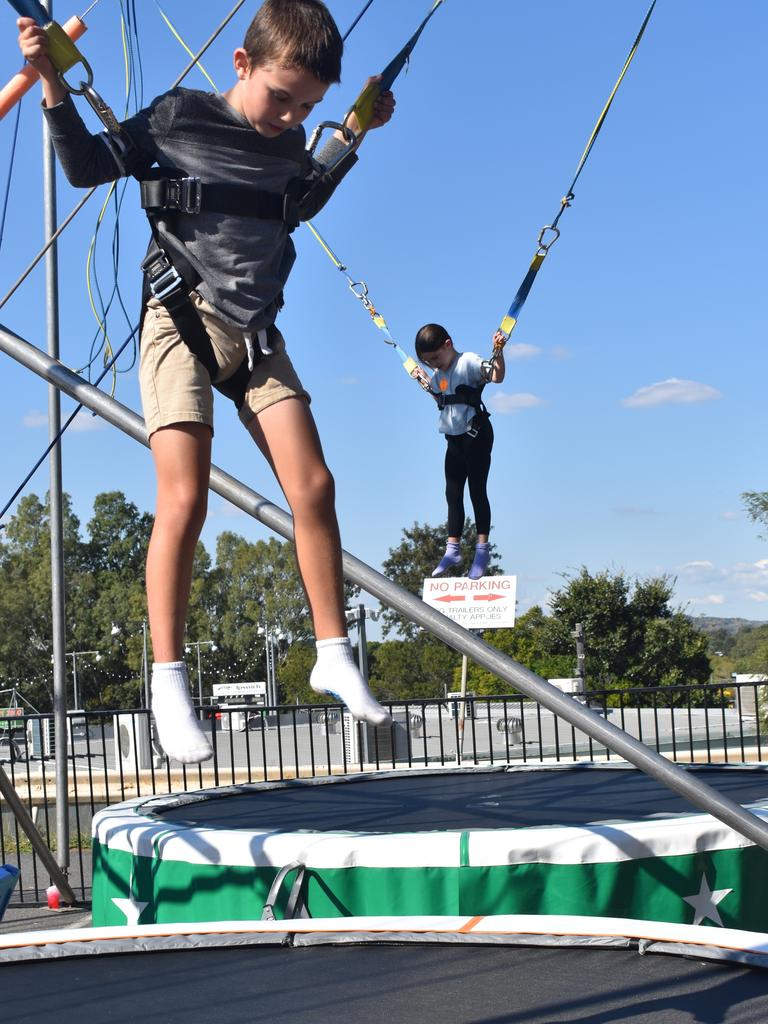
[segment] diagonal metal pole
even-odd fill
[[[63,903],[75,906],[76,898],[64,872],[60,867],[35,825],[31,816],[18,795],[4,768],[0,764],[0,794],[4,798],[22,829],[28,837],[34,849],[47,871],[51,880],[58,889]]]
[[[426,605],[418,598],[351,554],[344,552],[343,559],[345,576],[386,605],[397,611],[611,750],[760,847],[768,852],[768,824],[729,798],[659,754],[466,630]],[[141,417],[99,390],[42,351],[0,325],[0,349],[139,442],[147,446],[146,431]],[[224,471],[214,466],[211,471],[210,486],[212,490],[286,539],[293,541],[293,522],[289,514]]]

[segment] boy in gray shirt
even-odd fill
[[[289,231],[320,209],[357,157],[343,156],[349,140],[338,130],[313,165],[307,153],[302,123],[339,76],[343,44],[334,20],[321,0],[264,0],[234,56],[236,84],[221,96],[176,88],[121,125],[121,137],[131,141],[131,167],[156,163],[170,180],[163,188],[193,190],[170,212],[161,204],[150,216],[156,246],[144,266],[162,264],[146,306],[142,327],[140,381],[146,422],[157,478],[157,506],[147,559],[147,600],[153,648],[152,706],[160,741],[167,755],[188,764],[208,759],[213,753],[192,708],[182,651],[195,548],[206,516],[213,425],[211,384],[234,398],[240,418],[272,468],[293,512],[296,555],[317,640],[317,661],[309,679],[313,690],[340,698],[354,716],[378,725],[390,718],[370,693],[355,663],[346,630],[340,545],[332,477],[326,464],[307,396],[292,366],[274,322],[295,254]],[[18,19],[20,48],[42,78],[46,115],[59,159],[72,185],[85,187],[114,180],[127,172],[114,137],[90,135],[47,57],[47,36],[30,18]],[[391,93],[380,95],[369,129],[388,123],[395,106]],[[170,298],[162,285],[180,274],[189,287],[174,287]],[[157,200],[141,186],[147,209]],[[347,123],[354,133],[359,128],[354,113]]]

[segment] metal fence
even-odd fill
[[[411,767],[550,763],[575,760],[616,760],[610,751],[536,703],[520,695],[406,701],[391,705],[393,725],[377,728],[353,721],[340,707],[326,704],[278,707],[206,707],[200,711],[212,741],[214,758],[193,768],[169,761],[154,746],[149,711],[68,713],[69,806],[70,810],[70,882],[79,900],[88,901],[90,886],[90,835],[92,814],[106,805],[137,797],[230,784]],[[755,763],[763,760],[767,735],[761,717],[767,686],[755,684],[619,689],[588,692],[589,706],[634,737],[677,763]],[[0,734],[0,761],[47,843],[55,844],[55,734],[52,715],[28,715],[8,721]],[[0,863],[14,863],[22,870],[15,901],[32,904],[41,901],[48,883],[45,873],[9,809],[0,798]]]

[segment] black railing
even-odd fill
[[[534,702],[516,694],[505,696],[415,700],[392,704],[393,726],[375,729],[353,721],[338,707],[326,704],[261,708],[205,707],[201,712],[205,728],[210,730],[215,757],[203,765],[186,766],[170,762],[153,747],[149,711],[69,713],[68,745],[70,826],[70,882],[78,898],[88,901],[90,884],[90,832],[93,813],[110,804],[160,793],[258,781],[428,766],[533,764],[581,760],[616,760],[609,750]],[[591,690],[587,698],[591,708],[663,755],[681,763],[753,763],[762,761],[765,723],[762,719],[768,686],[751,684]],[[0,732],[0,761],[49,846],[55,843],[55,737],[51,715],[31,715],[8,721]],[[40,903],[48,882],[38,860],[7,806],[0,798],[0,863],[15,863],[22,871],[14,900],[23,903]]]

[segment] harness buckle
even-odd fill
[[[159,250],[157,254],[148,257],[141,263],[141,268],[145,275],[151,295],[161,302],[178,287],[183,284],[183,280],[163,250]]]
[[[166,192],[164,208],[188,214],[199,214],[201,209],[202,189],[200,177],[184,177],[176,179],[166,179]]]
[[[286,192],[283,196],[283,219],[289,231],[293,231],[300,226],[300,218],[299,205],[295,196],[290,192]]]

